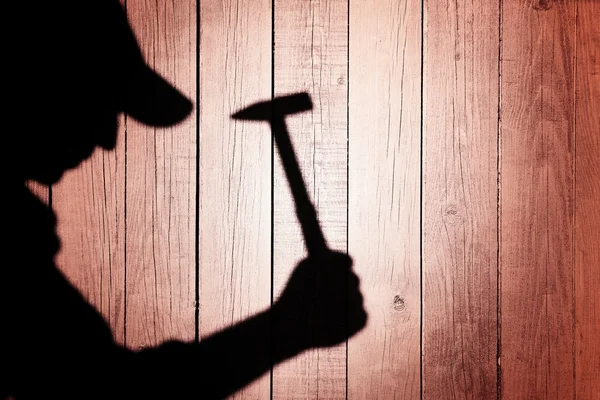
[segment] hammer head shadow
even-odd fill
[[[270,121],[276,118],[283,118],[288,115],[308,111],[314,108],[309,93],[303,92],[285,96],[275,97],[274,99],[256,103],[233,114],[231,118],[239,120],[264,121]]]

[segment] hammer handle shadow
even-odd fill
[[[270,123],[276,145],[278,149],[285,173],[288,180],[296,208],[296,213],[300,223],[306,246],[309,256],[318,256],[330,251],[319,223],[315,207],[311,201],[293,148],[284,118],[284,117],[274,116]]]

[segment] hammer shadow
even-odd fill
[[[7,135],[4,158],[11,161],[4,169],[7,207],[5,211],[5,248],[9,254],[0,274],[2,336],[0,340],[0,358],[4,366],[0,375],[0,398],[30,399],[47,398],[223,398],[233,393],[267,372],[276,364],[308,349],[331,346],[343,342],[366,324],[357,277],[351,272],[351,259],[345,254],[328,251],[313,254],[298,264],[281,296],[270,308],[198,342],[167,342],[157,347],[136,351],[125,349],[114,342],[110,329],[100,314],[60,272],[53,261],[61,245],[56,232],[56,217],[50,208],[38,200],[27,188],[26,181],[33,180],[50,185],[59,181],[65,171],[76,167],[98,147],[112,151],[116,145],[117,116],[122,112],[150,126],[171,126],[191,115],[192,103],[150,68],[144,61],[121,6],[117,0],[91,0],[77,3],[77,7],[65,2],[42,2],[33,8],[17,2],[11,3],[10,15],[27,16],[29,36],[37,39],[31,45],[19,39],[9,45],[7,59],[16,60],[9,66],[6,98],[9,104],[8,116],[22,124]],[[283,151],[282,157],[294,156],[291,147],[287,154]]]

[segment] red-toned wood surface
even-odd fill
[[[271,296],[271,134],[267,123],[231,120],[231,114],[256,102],[271,97],[271,5],[269,1],[253,0],[243,2],[227,0],[222,2],[209,1],[200,3],[200,100],[199,211],[199,277],[199,340],[269,307]],[[270,397],[270,376],[266,374],[233,397],[241,399],[265,399]],[[250,364],[252,360],[239,360]]]
[[[499,7],[495,2],[457,1],[443,2],[433,0],[425,2],[423,46],[423,152],[422,209],[423,343],[422,352],[423,374],[423,399],[491,399],[497,397],[497,336],[498,294],[497,290],[498,246],[497,230],[498,154]]]
[[[157,345],[168,339],[192,340],[195,336],[195,277],[196,127],[194,118],[189,118],[174,127],[160,128],[148,127],[128,117],[126,124],[127,143],[126,148],[127,165],[126,174],[126,257],[127,261],[126,282],[126,305],[127,345],[133,348]],[[196,92],[196,2],[191,0],[170,2],[139,1],[127,1],[126,7],[128,16],[148,65],[166,78],[188,98],[194,99]]]
[[[276,367],[232,397],[252,399],[286,398],[415,399],[422,398],[597,399],[600,392],[600,301],[600,231],[599,142],[600,72],[599,3],[593,0],[401,1],[292,1],[284,0],[151,2],[147,0],[127,0],[125,9],[146,61],[194,103],[194,113],[179,125],[154,129],[122,115],[115,150],[97,151],[50,189],[32,182],[28,186],[57,213],[61,248],[56,260],[60,269],[106,319],[117,342],[134,349],[161,344],[168,339],[199,340],[267,308],[276,300],[295,264],[306,255],[292,202],[267,123],[230,120],[233,112],[273,95],[309,91],[314,110],[288,118],[289,129],[308,188],[331,248],[350,253],[359,278],[369,319],[365,329],[338,347],[306,352]]]
[[[574,246],[575,345],[575,375],[576,399],[600,399],[600,319],[600,135],[600,23],[600,2],[591,0],[577,2],[577,20],[575,66],[575,147],[574,151],[575,161]]]
[[[502,396],[507,399],[534,398],[554,399],[574,397],[573,272],[574,149],[575,129],[574,93],[576,1],[533,1],[504,0],[502,4],[501,93],[500,135],[501,141],[500,190],[500,274],[501,333],[500,353]]]
[[[421,69],[421,1],[392,1],[354,1],[350,5],[349,76],[349,191],[348,227],[349,253],[354,258],[356,271],[359,276],[369,318],[366,328],[348,341],[348,397],[355,399],[414,399],[420,396],[420,333],[421,317],[419,248],[420,243]]]

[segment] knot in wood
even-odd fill
[[[396,295],[393,300],[394,306],[393,306],[396,311],[402,311],[406,308],[405,301],[401,296],[397,295]]]
[[[539,0],[534,3],[533,8],[538,11],[546,11],[552,8],[552,4],[553,0]]]
[[[448,216],[457,216],[458,214],[458,207],[455,205],[450,205],[446,207],[445,211],[445,215]]]

